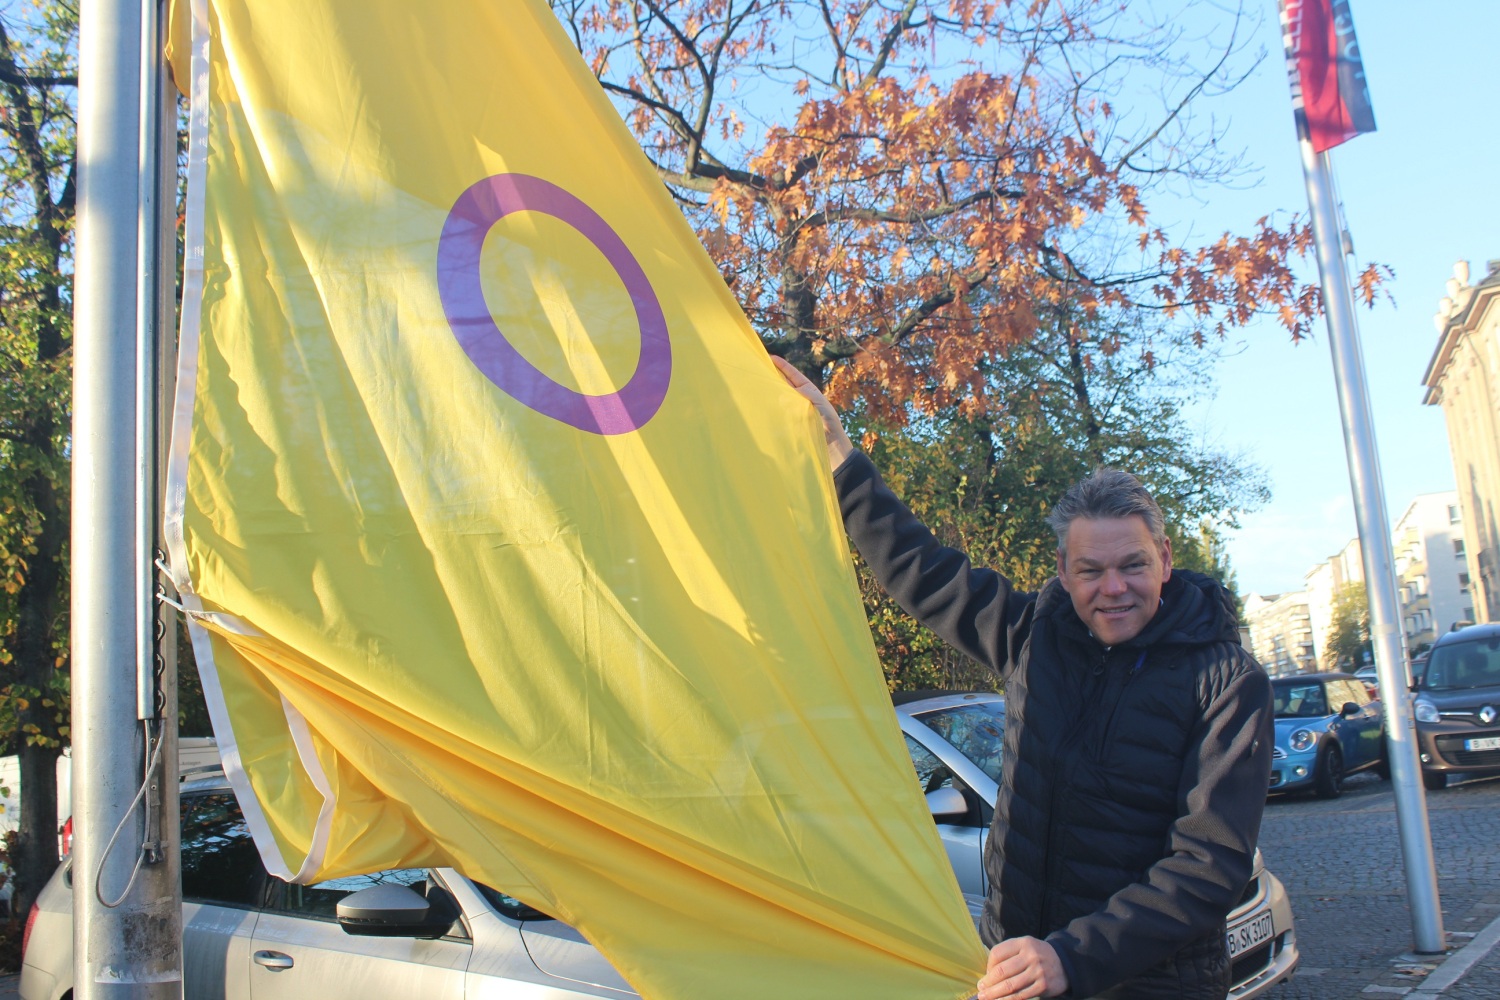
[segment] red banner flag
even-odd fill
[[[1376,130],[1367,83],[1360,56],[1348,0],[1280,0],[1281,15],[1294,110],[1299,136],[1308,139],[1316,152],[1323,152],[1359,134]]]

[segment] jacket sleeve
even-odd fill
[[[855,452],[835,472],[835,484],[845,526],[855,545],[883,588],[903,609],[965,655],[1000,672],[1005,670],[1029,632],[1035,595],[1016,592],[1007,578],[991,570],[973,568],[964,553],[941,545],[883,481],[871,461],[863,453]]]
[[[1239,670],[1212,701],[1193,735],[1178,790],[1179,817],[1169,830],[1168,854],[1135,883],[1114,894],[1102,909],[1074,920],[1046,938],[1058,952],[1070,981],[1069,996],[1090,997],[1142,972],[1220,927],[1250,879],[1272,761],[1273,731],[1269,677],[1244,654],[1250,668]]]

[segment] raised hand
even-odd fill
[[[831,467],[836,470],[855,449],[843,427],[837,411],[818,388],[804,375],[782,357],[772,356],[772,360],[788,384],[811,402],[822,420]]]

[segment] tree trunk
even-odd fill
[[[814,347],[816,299],[809,287],[808,277],[791,266],[783,266],[781,296],[784,318],[784,339],[792,344],[784,357],[822,390],[825,382],[825,360]]]
[[[24,745],[19,750],[21,805],[20,826],[11,859],[13,871],[12,915],[24,920],[37,896],[59,863],[58,834],[60,826],[56,782],[56,763],[61,754],[61,748]]]
[[[1104,457],[1098,442],[1101,430],[1090,396],[1086,367],[1078,338],[1068,335],[1069,378],[1078,410],[1083,419],[1085,436],[1090,464],[1096,468],[1104,464]]]
[[[61,559],[64,534],[68,531],[69,519],[61,511],[54,485],[46,473],[40,470],[26,479],[24,493],[39,516],[40,530],[34,541],[37,551],[29,562],[30,575],[18,599],[18,620],[12,649],[18,686],[35,693],[17,713],[19,766],[21,774],[22,804],[14,862],[13,911],[24,915],[59,862],[57,834],[59,822],[55,766],[62,749],[52,682],[57,672],[55,634],[63,609]],[[50,456],[52,431],[50,415],[38,415],[30,429],[31,444]]]

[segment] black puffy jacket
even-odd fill
[[[1271,765],[1272,721],[1269,679],[1239,643],[1233,599],[1223,587],[1200,575],[1176,570],[1163,588],[1163,605],[1137,638],[1108,649],[1091,636],[1056,579],[1036,594],[1017,593],[1001,574],[973,568],[961,552],[941,546],[890,491],[867,458],[856,452],[835,474],[845,527],[881,584],[907,611],[966,654],[1002,673],[1007,701],[1004,769],[985,861],[992,888],[980,930],[987,944],[1024,934],[1046,939],[1059,952],[1074,997],[1092,997],[1129,980],[1121,996],[1223,996],[1229,982],[1223,923],[1249,880]]]

